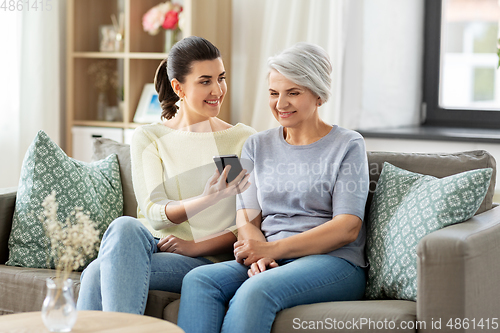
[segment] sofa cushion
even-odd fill
[[[127,216],[137,217],[137,202],[132,183],[130,149],[130,145],[119,143],[113,140],[105,138],[98,138],[94,140],[93,151],[93,160],[95,161],[103,159],[112,154],[116,154],[118,158],[118,162],[120,167],[120,173],[122,182],[123,194],[123,214]]]
[[[180,303],[180,299],[176,300],[175,300],[166,306],[164,310],[164,319],[171,322],[175,324],[177,324],[178,315]]]
[[[164,319],[168,320],[165,315],[167,307],[174,302],[179,300],[181,295],[177,293],[170,292],[158,290],[149,290],[146,306],[145,313],[143,314],[150,316]],[[177,316],[174,318],[177,319]]]
[[[40,311],[42,306],[43,301],[46,295],[46,278],[55,278],[55,270],[6,266],[0,265],[0,300],[0,312],[5,314],[23,312]],[[75,297],[77,300],[80,286],[80,272],[72,272],[69,277],[73,280]]]
[[[36,268],[47,268],[48,239],[44,231],[43,224],[39,219],[42,209],[41,203],[52,191],[56,191],[56,199],[59,205],[57,214],[59,221],[65,221],[67,216],[77,207],[82,207],[83,212],[89,212],[91,220],[95,221],[102,236],[108,225],[116,218],[122,215],[123,204],[122,191],[118,162],[116,155],[112,155],[102,161],[91,163],[80,162],[68,157],[44,132],[40,130],[30,146],[25,156],[22,166],[16,201],[11,234],[9,238],[9,259],[6,265]]]
[[[482,150],[475,150],[455,153],[407,153],[385,152],[368,152],[369,171],[370,179],[370,191],[367,203],[367,209],[369,209],[378,179],[382,170],[384,161],[403,169],[422,174],[441,178],[466,171],[484,168],[493,168],[492,178],[486,195],[476,214],[479,214],[492,208],[493,196],[495,191],[496,175],[496,162],[493,156],[486,151]]]
[[[0,315],[23,312],[40,311],[46,294],[46,279],[55,277],[56,272],[52,269],[39,269],[33,268],[15,267],[0,265]],[[180,298],[180,294],[172,293],[164,291],[150,290],[148,296],[145,312],[145,315],[163,319],[164,311],[166,305],[175,300]],[[73,288],[75,299],[78,300],[80,285],[80,272],[72,272],[69,277],[73,280]]]
[[[370,332],[379,331],[402,332],[416,332],[415,326],[406,327],[407,323],[414,323],[416,319],[416,303],[411,301],[393,300],[381,300],[379,301],[359,301],[329,302],[301,305],[282,310],[277,315],[273,324],[271,333],[308,332]],[[179,309],[180,301],[176,300],[167,305],[164,311],[164,319],[176,324]]]
[[[370,266],[366,291],[367,298],[372,299],[390,298],[399,299],[416,300],[417,265],[416,254],[416,247],[421,238],[433,231],[452,224],[462,222],[473,216],[483,200],[488,188],[492,173],[492,168],[469,171],[439,179],[435,177],[420,174],[401,169],[385,162],[371,206],[368,221],[366,251]]]
[[[416,332],[415,326],[416,314],[416,303],[411,301],[383,300],[378,301],[358,301],[330,302],[302,305],[282,310],[277,315],[272,327],[271,333],[306,332],[403,332]]]

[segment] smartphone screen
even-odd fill
[[[231,168],[226,179],[226,182],[229,183],[233,181],[241,172],[243,170],[241,164],[237,155],[223,155],[221,156],[214,156],[213,158],[216,165],[219,171],[219,173],[223,174],[222,173],[224,169],[227,165],[231,165]]]

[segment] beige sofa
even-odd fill
[[[476,215],[468,221],[433,232],[422,239],[418,246],[418,289],[417,302],[397,300],[364,300],[353,302],[330,302],[299,306],[281,311],[278,315],[273,326],[273,332],[372,332],[379,331],[402,332],[472,332],[473,319],[476,326],[482,318],[483,332],[500,331],[500,327],[494,330],[495,322],[499,325],[500,293],[497,286],[500,282],[500,208],[492,203],[496,172],[495,170],[488,192]],[[7,242],[11,227],[16,195],[15,189],[0,190],[0,270],[0,314],[40,310],[45,293],[45,278],[53,275],[53,271],[45,269],[32,269],[4,266],[8,256]],[[442,177],[468,170],[490,167],[496,170],[495,159],[484,150],[451,154],[409,154],[378,152],[368,152],[371,185],[373,189],[379,176],[384,161],[411,171]],[[135,215],[136,205],[131,182],[129,146],[106,139],[97,139],[95,143],[95,158],[102,158],[113,152],[118,154],[120,164],[125,203],[124,215]],[[145,314],[176,322],[180,295],[161,291],[150,291]],[[76,295],[79,288],[79,273],[73,273]],[[451,318],[454,327],[446,326]],[[367,203],[368,208],[371,201],[371,194]],[[441,329],[436,329],[440,322]]]

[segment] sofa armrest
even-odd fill
[[[14,212],[16,196],[17,192],[17,188],[2,188],[0,191],[0,264],[4,264],[8,259],[8,241],[10,234],[12,226],[12,221]]]
[[[500,306],[500,291],[498,287],[500,272],[500,207],[497,206],[472,218],[465,222],[447,227],[425,236],[420,242],[417,248],[417,267],[418,273],[417,288],[417,320],[426,322],[428,328],[420,332],[432,332],[431,322],[441,319],[441,328],[438,332],[471,332],[475,331],[472,326],[467,330],[463,326],[451,328],[446,326],[449,320],[466,320],[471,325],[474,319],[477,324],[482,318],[484,325],[488,319],[491,331],[493,318],[498,323],[500,319],[498,313]]]

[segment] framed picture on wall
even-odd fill
[[[151,123],[161,121],[161,115],[162,111],[160,103],[158,99],[158,95],[154,87],[154,83],[149,83],[144,86],[134,118],[134,122],[139,123]]]

